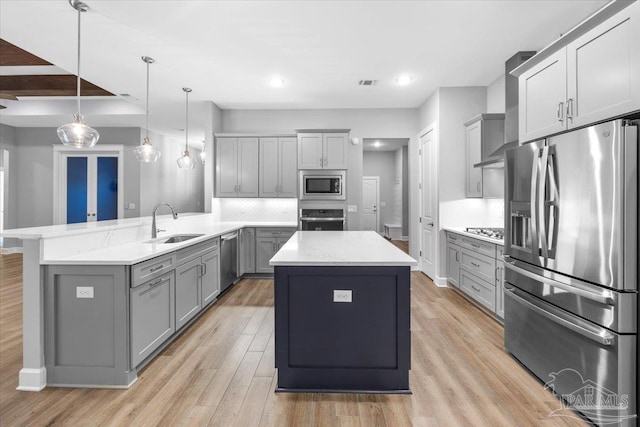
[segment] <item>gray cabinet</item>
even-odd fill
[[[523,71],[519,78],[519,138],[521,143],[573,128],[583,126],[632,112],[640,109],[640,87],[637,83],[640,73],[640,4],[634,3],[541,60],[534,63]]]
[[[244,228],[240,230],[239,237],[239,275],[241,276],[248,273],[256,273],[256,247],[255,228]]]
[[[496,313],[499,317],[503,318],[503,280],[504,274],[503,257],[503,246],[447,231],[447,268],[448,282],[457,287],[467,295],[472,298],[492,312]]]
[[[221,137],[216,139],[216,197],[258,197],[259,193],[258,182],[258,173],[259,169],[258,160],[258,155],[259,145],[257,137]]]
[[[184,326],[206,305],[213,301],[220,292],[220,280],[219,237],[186,248],[178,251],[176,255],[177,262],[175,292],[175,307],[176,331]]]
[[[460,267],[460,248],[452,244],[448,244],[447,269],[447,274],[448,282],[456,287],[459,287]]]
[[[298,169],[348,169],[348,164],[347,154],[348,152],[348,133],[340,132],[334,133],[298,133]]]
[[[259,168],[260,172],[259,187],[259,197],[297,197],[297,139],[294,137],[270,137],[259,139]]]
[[[504,114],[481,114],[465,122],[466,132],[466,197],[483,197],[483,169],[474,165],[488,159],[490,154],[501,145],[504,143]]]
[[[274,268],[269,265],[269,261],[275,254],[289,239],[296,231],[295,229],[287,228],[256,228],[256,273],[274,273]]]
[[[150,355],[167,339],[175,332],[175,301],[174,297],[175,291],[174,272],[172,271],[157,278],[130,289],[131,366],[137,366]]]

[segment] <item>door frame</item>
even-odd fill
[[[124,145],[114,145],[101,145],[96,148],[88,150],[80,150],[60,145],[53,145],[53,225],[66,224],[66,189],[64,185],[66,182],[66,164],[64,161],[66,155],[73,154],[78,156],[89,155],[107,155],[117,157],[118,161],[118,172],[117,219],[124,218],[124,167],[123,161]],[[63,195],[65,196],[63,201]]]
[[[421,138],[433,131],[433,144],[431,148],[431,163],[430,167],[432,176],[431,177],[432,189],[431,187],[434,230],[433,255],[434,273],[432,280],[436,286],[442,287],[446,287],[446,277],[440,277],[439,272],[441,271],[440,260],[440,246],[441,240],[439,222],[439,192],[438,177],[439,173],[438,168],[439,138],[439,134],[437,122],[433,122],[419,132],[417,136],[418,158],[418,220],[417,224],[418,232],[418,244],[419,250],[424,251],[422,237],[422,224],[421,224],[423,200],[422,187],[423,159]],[[420,252],[418,253],[418,269],[422,272],[421,257]]]
[[[363,183],[365,179],[374,180],[376,181],[376,199],[378,204],[376,207],[376,229],[375,231],[379,234],[381,234],[381,227],[380,220],[381,222],[380,207],[380,176],[362,176]],[[364,210],[364,203],[363,208]]]

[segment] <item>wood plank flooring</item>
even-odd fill
[[[412,367],[410,378],[411,395],[315,394],[273,393],[275,387],[272,280],[243,279],[140,373],[138,381],[128,390],[48,388],[38,393],[16,391],[18,373],[22,366],[22,289],[21,254],[0,256],[0,426],[99,425],[124,426],[160,425],[179,426],[348,426],[584,426],[584,421],[548,416],[562,405],[504,351],[502,327],[454,291],[435,287],[427,277],[417,272],[412,273]]]

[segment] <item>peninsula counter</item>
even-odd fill
[[[410,345],[410,267],[418,262],[372,231],[298,231],[269,262],[275,267],[275,327],[276,367],[278,371],[277,391],[385,393],[409,393]]]

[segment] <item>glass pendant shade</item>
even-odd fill
[[[191,157],[189,151],[187,150],[183,152],[182,153],[182,157],[178,158],[177,161],[178,166],[183,169],[194,169],[196,165],[196,161],[194,157]]]
[[[77,112],[74,116],[74,122],[60,126],[57,130],[57,134],[63,145],[81,149],[85,149],[94,147],[99,139],[99,135],[98,131],[84,124],[80,106],[80,87],[81,83],[80,72],[81,35],[80,31],[81,25],[81,13],[88,10],[87,5],[79,0],[69,0],[70,5],[78,12],[77,51]]]
[[[183,88],[183,90],[186,94],[186,115],[185,138],[185,151],[182,152],[182,157],[178,158],[177,161],[178,167],[184,169],[194,169],[196,164],[196,160],[192,157],[190,155],[188,148],[188,100],[189,94],[192,90],[189,88]]]
[[[159,150],[152,146],[148,133],[149,131],[149,65],[155,62],[153,58],[145,56],[141,58],[147,65],[146,84],[146,135],[141,145],[133,149],[133,152],[136,158],[139,162],[148,163],[156,162],[160,158],[161,154]]]
[[[99,132],[83,123],[83,116],[78,113],[74,115],[74,122],[60,126],[57,130],[57,134],[63,145],[81,149],[91,148],[95,146],[99,138]]]
[[[148,163],[156,162],[160,158],[161,154],[160,150],[159,150],[152,146],[150,141],[148,137],[145,137],[143,143],[132,150],[136,158],[139,162]]]

